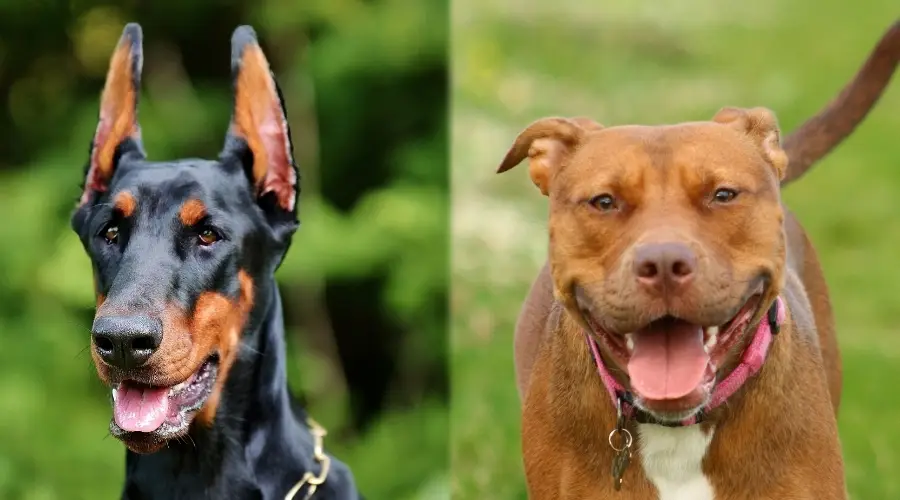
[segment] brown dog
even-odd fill
[[[889,30],[855,78],[833,102],[782,143],[776,119],[770,110],[723,108],[711,121],[664,126],[604,127],[588,119],[544,118],[520,133],[498,170],[504,172],[529,157],[531,180],[549,200],[549,263],[543,267],[524,305],[516,331],[517,384],[523,398],[523,453],[531,499],[617,498],[630,499],[701,500],[721,499],[847,498],[836,421],[841,389],[841,369],[827,289],[816,254],[802,227],[780,202],[780,185],[797,178],[849,134],[873,106],[890,79],[900,57],[900,21]]]

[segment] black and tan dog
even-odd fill
[[[516,327],[516,363],[519,391],[524,397],[522,441],[529,496],[535,500],[566,499],[680,500],[839,499],[847,497],[836,417],[841,391],[841,369],[828,290],[814,249],[801,226],[781,202],[780,186],[798,177],[848,135],[872,107],[891,78],[900,57],[900,23],[894,23],[855,78],[835,101],[782,142],[776,118],[770,110],[725,108],[708,121],[659,126],[602,126],[588,119],[544,118],[530,125],[517,138],[498,169],[505,172],[528,157],[532,182],[549,198],[549,261],[534,283]]]
[[[113,56],[101,100],[100,119],[91,147],[84,190],[71,221],[93,263],[98,308],[92,328],[91,352],[100,379],[112,388],[113,415],[109,431],[128,447],[124,499],[168,499],[181,498],[276,499],[295,493],[298,498],[359,499],[349,468],[322,451],[321,431],[293,401],[287,386],[282,306],[273,274],[286,253],[297,225],[298,179],[283,102],[266,59],[251,27],[239,27],[231,38],[235,109],[218,160],[185,159],[155,163],[145,160],[137,111],[142,62],[142,32],[138,24],[127,25]]]

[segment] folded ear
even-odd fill
[[[747,109],[727,107],[722,109],[713,117],[713,121],[733,128],[749,137],[759,149],[763,157],[772,165],[778,176],[779,180],[783,180],[787,170],[788,159],[787,155],[782,148],[780,131],[776,116],[771,110],[760,107]]]
[[[589,132],[602,129],[601,125],[587,118],[577,118],[571,119],[556,117],[550,117],[535,121],[519,134],[498,168],[497,172],[502,173],[518,165],[526,156],[530,159],[529,172],[532,181],[546,197],[549,192],[549,186],[552,176],[578,147]]]
[[[232,73],[234,89],[234,107],[231,123],[222,155],[237,157],[242,161],[258,202],[269,198],[273,203],[263,203],[287,213],[295,213],[298,190],[298,172],[293,158],[290,134],[286,113],[280,91],[270,70],[268,62],[257,40],[254,30],[248,26],[240,26],[234,32],[232,38]]]
[[[80,201],[81,206],[91,200],[94,196],[107,190],[117,164],[124,155],[133,155],[141,158],[145,156],[141,142],[137,111],[142,65],[142,29],[137,23],[131,23],[126,25],[112,57],[101,97],[99,121],[91,146],[89,162],[87,166],[83,192]]]

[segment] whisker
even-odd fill
[[[90,348],[90,344],[88,344],[77,353],[73,358],[74,359],[76,359],[81,356]]]
[[[258,350],[250,346],[244,345],[241,349],[242,351],[246,351],[253,354],[259,355],[263,354]]]

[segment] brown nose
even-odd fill
[[[693,279],[696,268],[697,258],[693,251],[685,244],[670,242],[662,243],[644,244],[637,248],[635,253],[634,270],[637,281],[643,286],[657,292],[675,292],[688,285]]]

